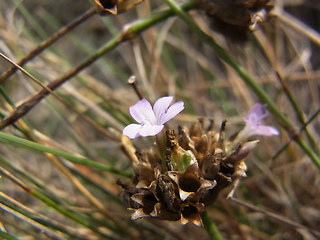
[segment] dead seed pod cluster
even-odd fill
[[[191,126],[190,128],[180,127],[177,135],[173,130],[167,130],[165,134],[166,142],[165,148],[159,150],[165,154],[158,154],[155,148],[136,150],[127,137],[123,136],[122,141],[122,146],[124,151],[129,157],[133,163],[134,171],[134,178],[127,182],[118,181],[124,190],[122,193],[122,197],[133,211],[132,219],[138,219],[146,217],[151,217],[164,220],[179,221],[183,224],[191,222],[197,225],[202,225],[200,214],[206,206],[214,202],[221,191],[232,184],[240,178],[245,176],[246,166],[244,162],[245,158],[252,148],[256,145],[257,141],[242,144],[225,140],[224,137],[226,122],[222,123],[219,133],[214,131],[212,122],[209,127],[205,129],[203,121],[199,121]],[[160,155],[164,155],[161,159]]]
[[[250,31],[254,30],[258,24],[262,22],[267,18],[268,12],[272,9],[272,5],[268,4],[271,0],[197,0],[199,8],[205,11],[210,20],[210,23],[213,29],[221,33],[226,37],[237,42],[242,42],[248,40]]]

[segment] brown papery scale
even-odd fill
[[[96,11],[101,15],[108,15],[110,14],[115,15],[129,10],[136,6],[138,4],[144,1],[142,0],[93,0],[93,4]]]

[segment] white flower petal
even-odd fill
[[[153,107],[153,110],[158,124],[163,124],[162,121],[162,119],[164,115],[169,107],[173,99],[173,97],[171,96],[166,96],[168,97],[163,97],[158,99],[155,103]]]
[[[157,134],[163,129],[164,125],[143,125],[139,130],[139,135],[144,136],[142,137],[151,136],[155,136]]]
[[[156,123],[156,119],[151,105],[146,99],[143,99],[139,101],[134,105],[129,108],[130,113],[133,118],[139,123],[145,122],[146,121],[150,123]]]
[[[141,125],[139,124],[131,124],[127,126],[123,129],[123,135],[125,135],[132,139],[140,136],[139,131],[139,130],[141,127]]]
[[[279,131],[275,128],[271,126],[261,125],[259,126],[257,126],[255,130],[250,134],[253,135],[262,135],[266,136],[279,135]]]
[[[247,115],[244,119],[247,123],[249,123],[253,125],[259,124],[263,118],[264,118],[268,115],[267,114],[264,109],[263,104],[259,103],[256,103],[249,111]]]
[[[167,110],[167,111],[162,120],[163,121],[159,123],[162,124],[163,124],[168,121],[174,117],[184,109],[184,103],[183,101],[179,101],[175,103]]]

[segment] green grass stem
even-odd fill
[[[115,168],[92,160],[85,157],[79,156],[60,150],[47,146],[27,140],[2,132],[0,132],[0,142],[21,147],[27,149],[43,153],[50,153],[56,156],[61,157],[71,162],[77,163],[104,171],[120,175],[124,177],[130,177],[131,175],[130,173]]]
[[[223,240],[223,238],[219,230],[215,224],[210,218],[207,213],[208,212],[203,212],[201,215],[202,220],[205,228],[211,240]]]
[[[0,229],[0,235],[1,239],[8,240],[17,240],[19,239],[10,234],[2,231]]]

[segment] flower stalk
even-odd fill
[[[204,226],[204,227],[206,230],[210,239],[213,240],[222,240],[224,239],[221,234],[215,223],[211,220],[206,211],[202,213],[201,216]]]

